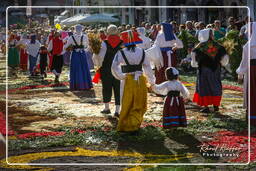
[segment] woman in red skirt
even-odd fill
[[[152,86],[153,91],[157,93],[157,94],[166,95],[163,112],[163,128],[167,129],[175,127],[185,127],[187,126],[187,122],[183,96],[185,99],[189,98],[189,92],[188,90],[178,79],[179,72],[173,67],[170,67],[166,69],[165,73],[166,79],[169,81],[166,81],[161,84]]]
[[[24,34],[21,39],[18,43],[18,44],[20,48],[20,68],[25,71],[26,70],[28,69],[28,55],[26,51],[26,47],[29,42],[29,40],[27,36],[27,34]]]
[[[164,74],[166,69],[167,68],[172,66],[173,68],[176,64],[176,56],[174,55],[173,54],[175,50],[179,48],[183,48],[183,44],[181,40],[177,38],[175,34],[173,32],[173,28],[171,24],[167,23],[162,23],[162,28],[160,32],[158,34],[154,43],[154,45],[160,47],[161,52],[162,56],[162,60],[163,66],[160,67],[162,68],[156,68],[155,73],[156,79],[156,83],[159,84],[165,81],[166,81]]]

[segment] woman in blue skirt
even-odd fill
[[[70,89],[73,90],[87,90],[93,88],[92,84],[90,71],[88,66],[87,57],[88,56],[86,52],[85,53],[85,49],[88,44],[88,39],[86,35],[82,34],[83,26],[81,25],[76,25],[75,28],[76,33],[74,35],[70,36],[64,48],[68,48],[72,46],[72,50],[70,68]]]

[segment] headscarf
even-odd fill
[[[209,40],[210,32],[211,29],[209,27],[208,29],[204,29],[199,31],[198,39],[200,42],[201,43],[205,42]]]
[[[111,25],[108,26],[107,30],[107,34],[110,35],[117,35],[118,33],[118,29],[116,25],[111,24]]]
[[[75,26],[75,30],[77,34],[81,34],[84,27],[85,26],[80,25],[82,24],[78,24]]]
[[[34,33],[32,36],[31,34],[31,38],[30,36],[31,40],[30,43],[33,44],[35,44],[36,40],[36,35]]]
[[[136,29],[140,36],[144,36],[146,34],[145,29],[144,27],[139,27]]]
[[[162,23],[164,36],[165,36],[165,40],[168,41],[175,40],[175,37],[173,32],[173,28],[172,24],[168,23]]]

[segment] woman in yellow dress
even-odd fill
[[[121,39],[123,40],[125,48],[117,52],[117,53],[112,64],[112,75],[121,81],[121,110],[118,123],[117,130],[123,132],[137,133],[143,120],[143,116],[147,109],[147,80],[152,86],[155,82],[155,77],[151,68],[149,60],[147,55],[144,50],[136,46],[136,44],[143,43],[138,36],[138,33],[130,31],[126,31],[121,33]],[[146,76],[145,78],[144,73]]]

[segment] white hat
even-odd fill
[[[209,29],[204,29],[199,31],[198,39],[200,42],[201,43],[205,42],[209,40],[210,32],[211,29],[207,28]]]
[[[78,34],[81,33],[84,27],[83,25],[79,24],[78,23],[75,27],[75,30]]]
[[[107,34],[110,35],[114,35],[118,34],[118,29],[116,25],[109,25],[107,29]]]

